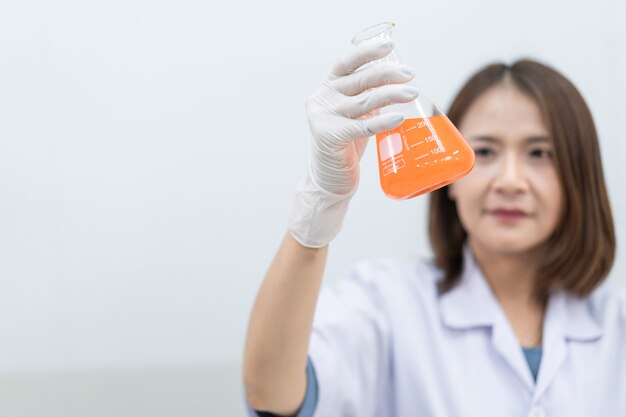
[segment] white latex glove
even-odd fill
[[[308,173],[298,185],[289,210],[289,230],[292,236],[304,246],[315,248],[324,246],[336,236],[340,229],[351,198],[358,185],[360,159],[365,149],[369,136],[395,128],[403,122],[404,118],[400,113],[379,114],[378,109],[390,104],[411,102],[418,96],[417,87],[407,84],[414,76],[414,72],[407,66],[396,63],[378,63],[360,68],[366,64],[386,56],[394,49],[391,41],[359,45],[339,60],[324,83],[306,102],[306,110],[312,136],[311,141],[312,152]]]

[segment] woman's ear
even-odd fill
[[[447,195],[450,200],[454,201],[456,197],[456,194],[452,183],[446,187],[446,189]]]

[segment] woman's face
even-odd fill
[[[478,245],[490,252],[509,254],[525,252],[544,242],[556,228],[560,217],[562,205],[562,191],[555,165],[552,146],[538,106],[534,100],[517,89],[509,79],[491,88],[476,99],[464,116],[459,129],[475,152],[476,160],[474,168],[467,176],[448,187],[448,195],[456,201],[457,209],[462,224],[467,232],[471,245]]]

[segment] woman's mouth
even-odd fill
[[[496,209],[489,211],[489,215],[490,214],[500,221],[507,222],[517,222],[529,216],[524,211],[516,209]]]

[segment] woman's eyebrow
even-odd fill
[[[543,135],[540,135],[536,136],[532,136],[525,139],[525,141],[527,144],[538,143],[549,143],[550,141],[548,136]]]
[[[531,136],[524,139],[523,143],[527,144],[540,143],[549,143],[550,141],[548,136],[544,135],[538,135],[534,136]],[[475,136],[470,136],[469,139],[471,141],[482,141],[497,144],[503,142],[498,138],[486,135],[477,135]]]
[[[476,136],[470,136],[469,139],[471,141],[483,141],[492,143],[496,144],[501,142],[500,140],[494,137],[485,135],[478,135]]]

